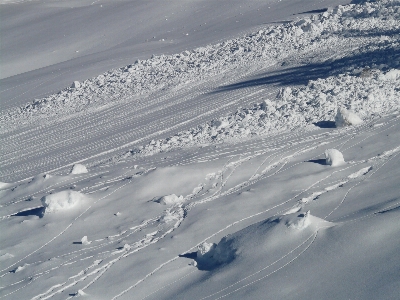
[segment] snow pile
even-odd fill
[[[76,191],[66,190],[68,191],[63,191],[48,195],[41,198],[42,205],[45,207],[45,213],[56,213],[56,212],[70,209],[74,207],[78,204],[85,199],[85,195],[82,194]]]
[[[352,112],[347,110],[344,108],[338,108],[337,113],[337,115],[335,117],[335,123],[336,127],[342,127],[354,125],[358,125],[362,123],[362,121],[357,115]]]
[[[166,195],[161,197],[154,200],[154,202],[157,202],[164,205],[168,205],[168,206],[182,203],[184,199],[182,195],[178,196],[174,194],[170,194],[172,195]]]
[[[88,171],[86,167],[84,165],[80,164],[74,164],[72,168],[70,173],[73,174],[81,174],[88,173]]]
[[[234,260],[236,251],[233,246],[233,240],[224,236],[218,244],[205,242],[198,246],[197,256],[195,260],[197,264],[197,267],[201,270],[210,270],[221,265],[229,263]]]
[[[364,62],[368,62],[368,55],[373,55],[374,50],[385,51],[384,55],[375,55],[370,67],[388,69],[387,62],[392,67],[400,67],[398,56],[399,39],[394,34],[385,34],[389,27],[392,33],[400,29],[400,15],[399,4],[395,1],[384,0],[353,5],[340,6],[320,14],[285,24],[266,28],[245,36],[225,41],[217,44],[186,51],[178,54],[154,56],[150,59],[137,61],[133,64],[107,72],[94,78],[85,80],[81,82],[74,82],[72,86],[45,98],[37,99],[23,107],[11,109],[2,113],[0,117],[0,122],[13,121],[15,125],[18,120],[23,123],[27,123],[39,118],[59,117],[60,115],[83,110],[89,107],[102,105],[111,102],[119,101],[133,95],[139,95],[204,79],[244,64],[257,61],[264,62],[268,65],[278,60],[282,60],[302,51],[311,51],[326,47],[330,49],[334,47],[348,46],[353,41],[360,44],[359,39],[365,39],[365,45],[352,52],[352,54],[364,58]],[[350,60],[342,64],[341,70],[359,67],[359,62]],[[392,78],[397,77],[394,70],[388,77]],[[374,32],[374,35],[362,36],[367,32]],[[0,126],[6,130],[10,130],[10,123],[9,126]]]
[[[343,156],[343,154],[339,151],[335,149],[327,149],[325,152],[326,163],[327,165],[331,165],[333,167],[343,165],[345,162]]]
[[[123,155],[123,157],[140,154],[145,155],[168,151],[172,149],[202,144],[207,144],[264,135],[281,131],[298,129],[322,121],[331,121],[335,120],[338,127],[350,124],[354,125],[359,124],[363,121],[355,113],[359,114],[365,119],[370,119],[377,116],[382,116],[400,109],[400,77],[387,76],[387,74],[396,74],[400,71],[392,69],[386,72],[378,70],[373,71],[371,77],[363,78],[358,75],[344,74],[323,79],[311,80],[307,86],[296,88],[289,87],[281,89],[274,100],[267,99],[248,108],[240,108],[231,114],[179,133],[166,139],[153,140],[148,144],[131,150]],[[356,113],[348,111],[345,107],[349,108]]]
[[[298,219],[295,220],[288,223],[287,225],[289,228],[298,229],[300,230],[305,228],[309,226],[311,223],[310,211],[307,211],[307,212],[298,216]]]

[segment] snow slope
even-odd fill
[[[399,52],[400,5],[397,1],[381,0],[333,7],[280,24],[262,26],[250,33],[241,34],[255,24],[227,29],[221,24],[221,42],[216,34],[200,45],[187,41],[187,50],[158,55],[91,77],[69,79],[70,87],[28,103],[19,102],[1,109],[0,227],[1,299],[170,299],[396,299],[400,291],[399,211],[400,203],[399,175],[400,131],[400,62]],[[32,15],[44,1],[3,4],[9,10],[21,6]],[[192,1],[208,12],[215,11],[217,6],[209,1]],[[90,2],[49,1],[60,8]],[[103,1],[92,1],[94,5],[126,5]],[[284,16],[281,2],[270,6]],[[302,6],[295,4],[292,9],[301,10]],[[55,16],[52,8],[48,17]]]

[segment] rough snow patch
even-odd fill
[[[343,165],[345,162],[343,156],[343,154],[339,151],[335,149],[327,149],[325,152],[326,163],[327,165],[331,165],[333,167]]]
[[[70,173],[73,174],[79,174],[88,173],[88,171],[87,169],[84,165],[80,164],[74,164],[72,168]]]
[[[348,126],[361,124],[363,121],[354,113],[345,109],[346,108],[338,108],[336,118],[335,116],[335,121],[336,127],[343,127]]]
[[[172,194],[170,195],[166,195],[154,200],[154,201],[164,205],[173,205],[181,203],[184,199],[182,195],[180,196],[174,195],[176,194]]]
[[[370,167],[366,167],[354,173],[349,175],[348,178],[353,179],[366,174],[367,173],[371,170],[372,170],[372,166],[368,166]]]
[[[41,198],[42,205],[45,207],[45,213],[54,213],[59,211],[71,209],[75,206],[80,202],[85,199],[85,195],[84,195],[76,191],[67,190],[69,191],[63,191],[53,194],[48,195]]]

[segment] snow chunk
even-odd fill
[[[332,167],[343,165],[345,162],[343,156],[343,154],[339,151],[335,149],[327,149],[325,152],[326,164],[329,165],[334,166]]]
[[[336,127],[341,127],[355,125],[361,124],[363,122],[357,115],[352,112],[347,110],[344,108],[338,108],[336,118],[335,116],[335,121]]]
[[[173,205],[178,204],[182,202],[183,202],[183,196],[178,196],[174,194],[170,194],[172,195],[166,195],[159,198],[154,201],[164,205]]]
[[[84,165],[80,164],[74,164],[71,170],[70,174],[79,174],[88,173],[88,171],[86,167]]]
[[[73,88],[73,89],[81,87],[81,83],[78,81],[74,81],[72,85],[71,84],[71,88]]]
[[[53,213],[57,212],[61,210],[66,210],[70,209],[75,206],[81,201],[85,199],[85,195],[82,194],[76,191],[66,190],[68,191],[63,191],[53,194],[48,195],[41,198],[42,205],[45,207],[45,213]]]
[[[81,239],[81,243],[84,245],[88,245],[92,243],[92,242],[88,240],[87,236],[85,236]]]

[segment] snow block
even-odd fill
[[[363,122],[357,115],[352,112],[347,110],[344,108],[338,108],[336,118],[335,116],[335,121],[336,127],[343,127],[348,126],[361,124]]]
[[[334,166],[332,167],[343,165],[345,162],[343,156],[343,154],[339,151],[335,149],[327,149],[325,152],[326,164],[329,165]]]
[[[84,165],[80,164],[74,164],[72,168],[70,174],[79,174],[88,173],[88,171],[86,167]]]
[[[80,202],[85,199],[85,195],[75,191],[67,190],[69,191],[63,191],[53,194],[48,195],[41,198],[42,205],[45,207],[45,213],[54,213],[59,211],[71,209],[75,206]]]

